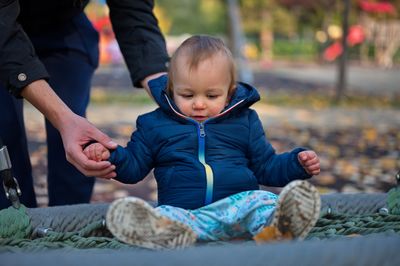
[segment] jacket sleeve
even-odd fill
[[[267,186],[276,186],[281,187],[296,179],[306,179],[311,177],[300,164],[297,158],[297,154],[306,149],[302,148],[297,148],[290,152],[286,152],[281,154],[276,154],[275,150],[267,139],[261,122],[257,114],[254,110],[250,110],[249,123],[250,130],[249,139],[249,149],[250,167],[257,177],[259,184]]]
[[[132,184],[136,183],[144,179],[147,175],[154,167],[154,162],[151,149],[146,140],[145,134],[140,122],[140,116],[137,122],[137,129],[132,135],[130,140],[125,148],[119,146],[116,150],[112,151],[109,161],[116,166],[116,171],[117,175],[114,179],[119,181],[123,183]]]
[[[21,92],[24,87],[36,80],[43,79],[48,79],[49,76],[44,66],[39,60],[29,39],[18,22],[17,19],[20,9],[18,0],[0,0],[0,81],[5,88],[11,93],[19,98]]]
[[[110,17],[113,29],[121,51],[123,55],[131,76],[134,87],[141,87],[140,82],[148,76],[159,72],[163,72],[167,70],[168,55],[166,49],[166,44],[163,36],[158,26],[158,22],[153,13],[154,4],[153,0],[142,0],[138,1],[128,0],[106,0],[110,10]]]

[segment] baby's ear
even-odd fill
[[[236,87],[237,86],[233,85],[229,88],[227,97],[225,106],[227,106],[230,102],[233,95],[235,93]]]
[[[230,97],[228,96],[226,100],[225,107],[229,105],[230,101]]]

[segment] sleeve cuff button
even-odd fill
[[[17,75],[19,76],[17,77],[19,81],[24,81],[28,78],[27,77],[25,73],[21,73]]]

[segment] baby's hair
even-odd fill
[[[224,55],[228,60],[231,79],[228,95],[231,96],[234,92],[236,80],[236,69],[233,56],[231,52],[221,39],[214,37],[206,35],[194,35],[183,42],[177,49],[174,53],[170,61],[169,72],[168,84],[167,91],[170,96],[174,95],[173,94],[173,83],[172,81],[175,74],[176,70],[177,59],[182,55],[186,55],[189,59],[188,61],[189,71],[198,67],[199,63],[206,59],[210,58],[218,53]]]

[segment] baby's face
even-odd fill
[[[200,62],[196,68],[189,69],[186,56],[182,55],[177,61],[176,75],[174,75],[173,85],[173,98],[180,111],[185,115],[199,122],[204,121],[209,118],[219,114],[229,102],[228,95],[231,78],[228,60],[222,55],[217,54]]]

